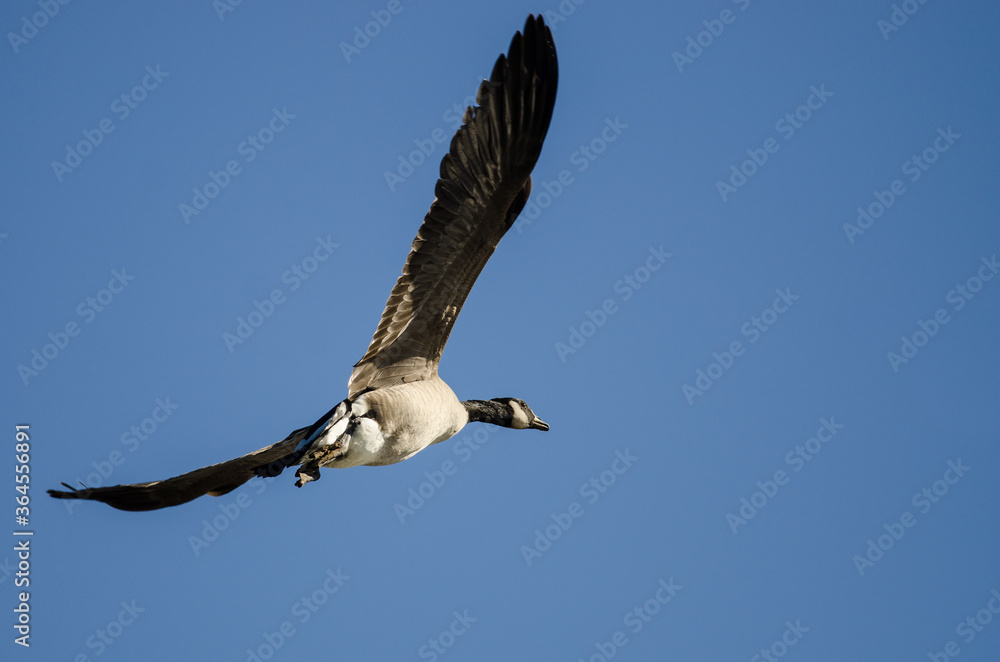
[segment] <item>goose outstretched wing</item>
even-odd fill
[[[261,470],[293,452],[300,441],[308,436],[312,428],[303,428],[293,432],[285,439],[269,446],[228,461],[208,466],[168,479],[144,483],[91,488],[84,485],[79,489],[63,484],[68,490],[47,490],[50,496],[62,499],[83,499],[103,502],[119,510],[134,511],[147,511],[182,504],[204,495],[219,496],[228,493],[256,475],[262,475]],[[284,465],[280,464],[266,475],[278,474]]]
[[[480,85],[475,106],[469,108],[441,164],[435,199],[414,240],[401,276],[397,280],[367,352],[355,366],[349,381],[349,398],[365,390],[430,378],[436,374],[441,354],[470,289],[498,244],[525,205],[531,188],[530,174],[538,158],[553,113],[558,73],[553,36],[541,17],[528,16],[523,33],[516,33],[506,56],[500,55],[489,79]]]

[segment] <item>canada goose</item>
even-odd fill
[[[480,84],[475,107],[468,108],[441,164],[434,201],[417,234],[367,351],[354,368],[348,383],[348,397],[309,427],[298,429],[278,443],[237,458],[162,481],[104,487],[47,491],[53,498],[98,500],[120,510],[143,511],[177,505],[207,494],[220,497],[256,476],[276,476],[287,466],[298,465],[296,486],[318,479],[320,467],[382,466],[403,461],[430,445],[451,438],[469,422],[484,422],[516,429],[549,430],[523,400],[508,397],[460,402],[449,386],[437,375],[441,354],[466,297],[491,254],[523,208],[531,191],[530,174],[538,158],[552,116],[557,84],[557,57],[551,32],[541,17],[528,16],[523,33],[514,34],[507,56],[499,55],[489,80]]]

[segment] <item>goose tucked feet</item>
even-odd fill
[[[301,487],[305,484],[320,478],[320,467],[328,466],[337,460],[343,458],[347,453],[349,448],[351,435],[347,433],[332,444],[327,446],[322,446],[308,453],[303,459],[302,463],[296,473],[297,478],[296,487]]]

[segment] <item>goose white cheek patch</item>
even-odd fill
[[[523,409],[515,402],[509,402],[513,412],[512,423],[511,427],[515,429],[525,429],[529,426],[529,421],[527,416]]]

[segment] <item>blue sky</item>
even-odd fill
[[[3,401],[9,450],[18,424],[30,426],[30,650],[5,640],[10,660],[265,659],[676,660],[995,660],[1000,646],[998,371],[997,89],[999,8],[989,3],[554,2],[319,3],[173,3],[169,6],[16,1],[4,4],[2,173]],[[529,207],[488,264],[453,330],[440,373],[462,399],[520,396],[552,427],[546,434],[477,426],[396,466],[335,472],[299,491],[289,475],[162,511],[137,514],[49,499],[42,491],[64,481],[111,485],[164,478],[266,446],[314,420],[345,396],[350,367],[363,354],[432,195],[439,161],[461,109],[529,13],[544,11],[553,27],[560,61],[559,93]],[[18,606],[16,536],[0,555],[4,610]],[[14,453],[6,452],[8,528],[15,532]]]

